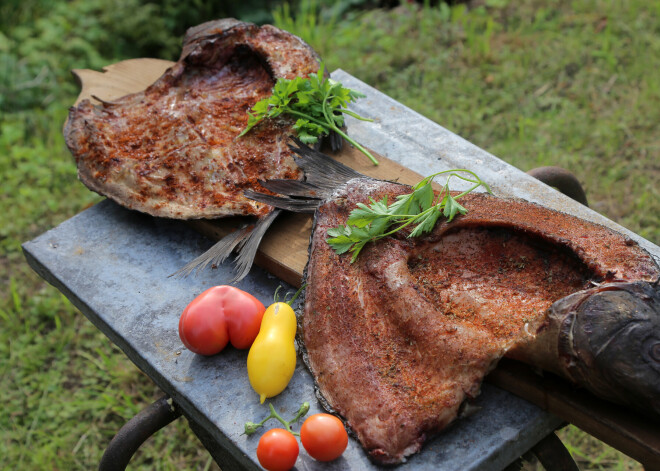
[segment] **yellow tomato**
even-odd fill
[[[296,317],[294,311],[287,303],[277,302],[268,307],[264,314],[259,332],[250,349],[247,360],[247,366],[250,383],[253,388],[260,396],[260,402],[263,403],[265,399],[275,396],[284,390],[293,376],[296,364],[295,336],[297,327]]]

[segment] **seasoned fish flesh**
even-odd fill
[[[86,99],[71,109],[65,129],[66,143],[76,159],[80,180],[91,189],[114,200],[123,206],[157,216],[180,219],[213,218],[231,215],[249,215],[262,217],[273,209],[268,206],[245,198],[242,191],[249,188],[263,190],[258,181],[268,179],[299,179],[301,175],[285,142],[292,133],[293,120],[287,117],[265,120],[244,137],[236,138],[247,123],[247,111],[259,100],[270,95],[274,82],[281,77],[289,79],[317,72],[320,59],[312,48],[296,36],[269,25],[262,26],[226,19],[200,25],[187,31],[180,59],[145,91],[125,96],[114,101],[95,104]]]
[[[335,189],[330,191],[326,170],[321,178],[316,172],[325,157],[301,146],[302,164],[308,176],[307,182],[275,182],[270,188],[295,197],[251,196],[285,209],[308,211],[317,207],[305,279],[306,287],[301,337],[305,359],[324,402],[344,418],[374,462],[394,465],[419,450],[426,439],[449,425],[458,415],[463,402],[478,395],[483,379],[505,355],[557,372],[606,399],[660,413],[660,354],[660,289],[657,282],[660,270],[650,255],[629,238],[600,225],[521,200],[499,198],[485,194],[468,194],[460,202],[469,211],[450,222],[441,222],[426,236],[407,239],[405,230],[366,246],[353,264],[349,254],[337,255],[326,241],[328,229],[344,224],[355,205],[411,192],[409,187],[336,170]],[[325,182],[326,189],[316,187],[315,181]]]

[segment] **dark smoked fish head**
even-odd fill
[[[617,403],[627,404],[646,413],[653,412],[660,416],[660,285],[656,282],[637,281],[625,283],[608,283],[567,297],[555,303],[551,308],[550,315],[563,319],[559,333],[559,356],[568,374],[577,383],[582,385],[599,396]]]

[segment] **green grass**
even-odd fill
[[[276,23],[306,38],[322,54],[330,70],[341,68],[510,163],[527,170],[540,165],[561,165],[576,173],[584,185],[593,208],[652,241],[660,244],[660,131],[660,78],[654,71],[660,69],[660,6],[644,0],[559,2],[490,0],[475,8],[401,6],[394,10],[333,10],[306,3],[304,13],[291,18],[292,9],[275,10]],[[51,0],[8,1],[0,7],[0,168],[2,172],[0,206],[0,374],[5,414],[0,415],[0,454],[7,469],[88,469],[96,467],[105,445],[124,422],[160,395],[156,387],[54,289],[29,270],[20,251],[20,245],[100,199],[77,182],[75,166],[63,142],[60,129],[78,90],[68,72],[73,68],[95,68],[130,57],[176,57],[181,26],[174,21],[182,17],[174,2],[160,2],[168,7],[143,6],[138,0],[124,0],[111,9],[101,0],[64,2]],[[181,419],[159,433],[141,448],[130,469],[204,469],[216,467]],[[640,469],[633,461],[570,426],[560,434],[584,469]],[[206,18],[185,16],[189,26]]]
[[[519,2],[499,1],[484,2],[496,6],[469,10],[464,6],[419,9],[408,5],[392,11],[374,10],[361,15],[357,21],[329,25],[324,31],[312,30],[303,22],[281,21],[283,26],[298,28],[298,33],[318,48],[331,70],[338,66],[504,160],[525,170],[544,165],[560,165],[578,175],[590,198],[591,207],[657,244],[660,240],[660,190],[657,185],[660,172],[660,143],[658,137],[660,82],[651,71],[660,69],[660,10],[649,2],[563,1],[542,2],[533,0]]]

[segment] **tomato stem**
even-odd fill
[[[306,286],[306,284],[303,284],[296,292],[290,300],[286,301],[285,302],[291,306],[292,304],[298,297]]]
[[[284,298],[283,302],[291,306],[292,304],[298,297],[306,286],[306,284],[303,284],[295,293],[291,299],[287,300],[289,293],[286,294]],[[278,293],[282,286],[280,286],[282,285],[278,286],[274,294],[274,303],[280,302]]]
[[[264,426],[265,422],[273,418],[282,423],[289,432],[298,437],[300,433],[292,431],[291,424],[298,422],[309,410],[310,406],[308,402],[304,402],[299,409],[293,419],[287,421],[279,415],[271,403],[269,403],[270,414],[259,423],[246,422],[244,428],[244,435],[253,435],[260,428]]]

